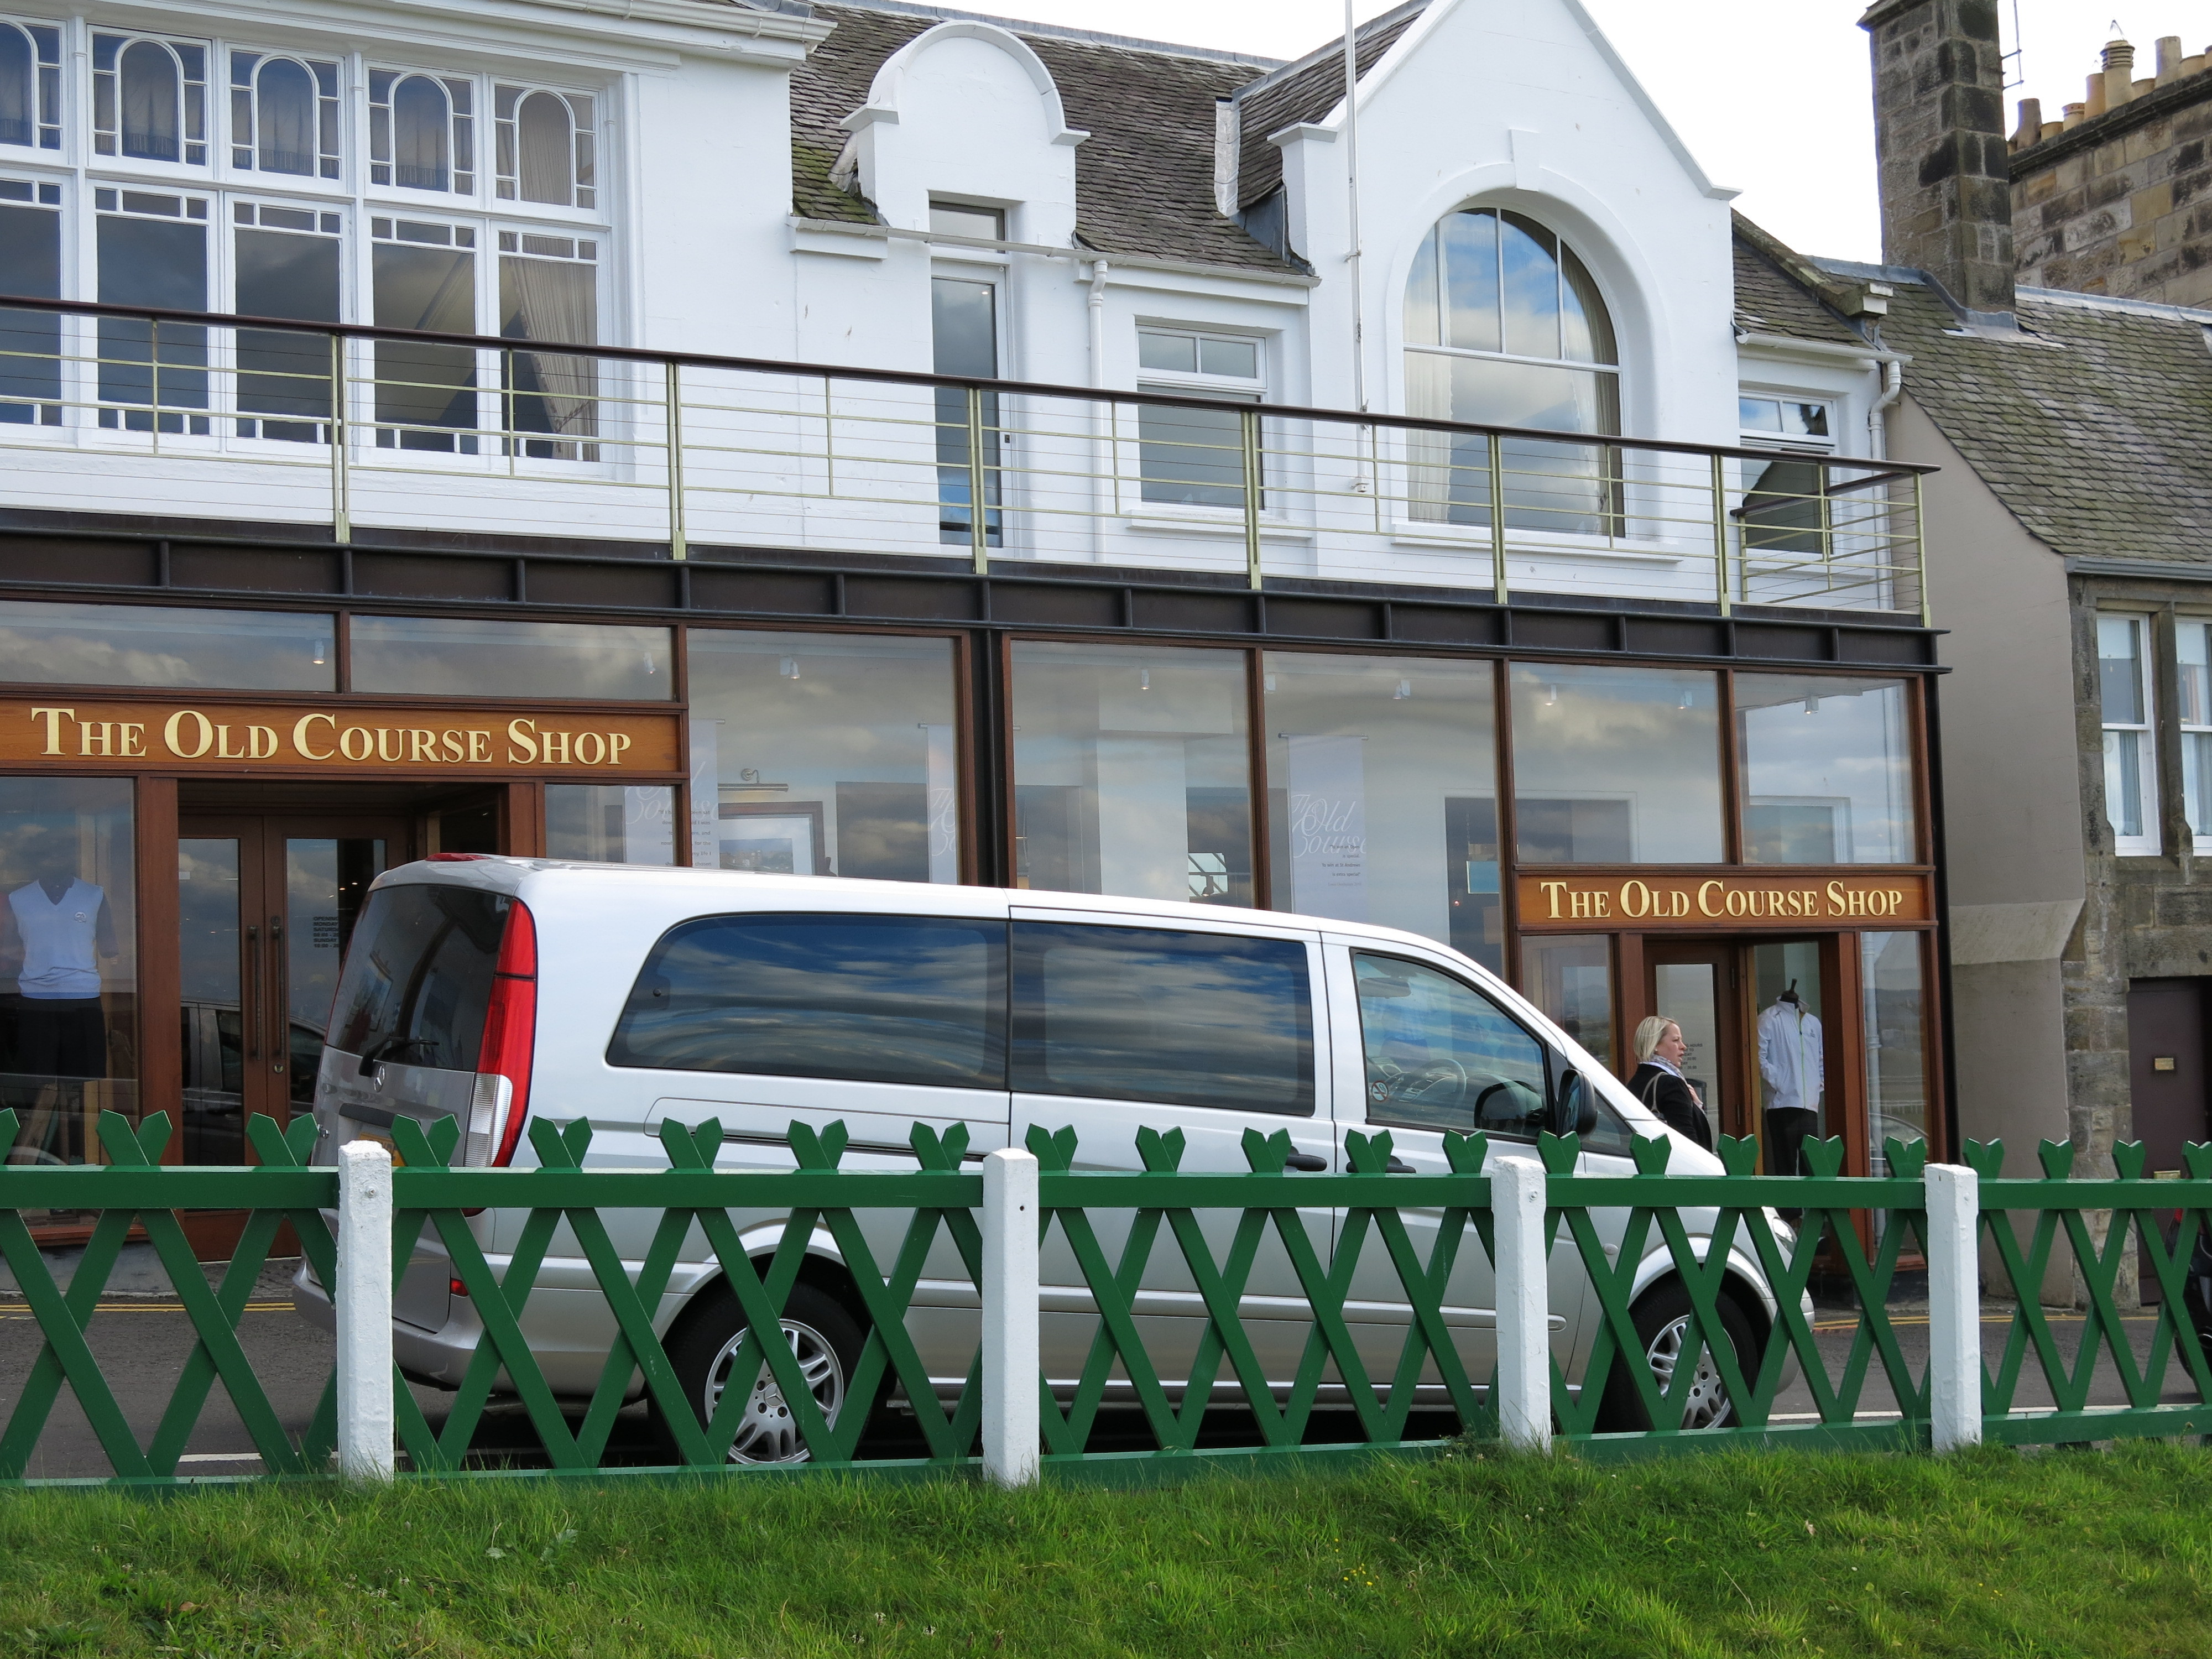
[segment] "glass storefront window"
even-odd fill
[[[1522,945],[1523,994],[1607,1070],[1615,1070],[1611,938],[1607,935],[1526,937]]]
[[[1921,935],[1912,933],[1870,933],[1861,935],[1863,1036],[1868,1077],[1868,1129],[1871,1173],[1880,1176],[1888,1172],[1883,1142],[1893,1138],[1905,1143],[1927,1139],[1929,1122],[1926,1013],[1923,975]]]
[[[691,862],[704,867],[951,884],[960,879],[959,750],[953,641],[942,638],[691,629],[688,635],[691,768]]]
[[[672,631],[666,628],[460,618],[356,616],[349,623],[350,690],[368,693],[494,697],[538,697],[605,701],[660,701],[673,697]]]
[[[1246,660],[1240,652],[1017,641],[1012,649],[1017,886],[1237,905],[1253,902]]]
[[[1534,864],[1713,863],[1723,857],[1717,676],[1701,671],[1515,664],[1511,681],[1516,834],[1520,860]]]
[[[321,614],[87,604],[11,601],[0,610],[0,672],[9,683],[329,691],[337,686],[334,617]]]
[[[1743,845],[1747,862],[1789,864],[1914,863],[1917,844],[1905,684],[1901,681],[1739,672],[1734,683],[1744,799]]]
[[[1503,966],[1495,770],[1494,677],[1490,663],[1271,652],[1264,662],[1273,904],[1279,909],[1398,927],[1449,944],[1495,970]]]
[[[133,786],[123,780],[41,776],[0,778],[0,1106],[15,1110],[21,1127],[7,1161],[16,1164],[71,1164],[100,1161],[95,1123],[105,1109],[137,1116]]]
[[[670,866],[674,862],[674,790],[667,785],[547,785],[545,791],[546,857],[585,861]]]

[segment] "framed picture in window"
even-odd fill
[[[723,803],[720,805],[717,836],[720,868],[766,873],[832,874],[823,854],[823,811],[820,802]]]

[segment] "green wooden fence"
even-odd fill
[[[792,1171],[714,1170],[720,1126],[664,1126],[665,1170],[587,1169],[589,1125],[532,1122],[536,1170],[453,1169],[456,1125],[395,1122],[391,1281],[434,1235],[483,1327],[471,1364],[436,1428],[395,1380],[394,1435],[412,1473],[464,1471],[494,1398],[518,1400],[553,1471],[600,1469],[622,1406],[641,1385],[687,1469],[720,1471],[762,1367],[783,1393],[816,1468],[969,1469],[994,1393],[979,1352],[954,1400],[943,1402],[906,1324],[927,1258],[944,1237],[983,1297],[984,1178],[964,1169],[965,1132],[914,1127],[912,1172],[842,1170],[845,1128],[791,1127]],[[1325,1457],[1434,1447],[1413,1435],[1425,1385],[1471,1436],[1498,1433],[1499,1375],[1473,1370],[1449,1322],[1449,1282],[1469,1251],[1496,1261],[1491,1149],[1481,1134],[1446,1137],[1448,1174],[1391,1174],[1391,1136],[1348,1132],[1342,1174],[1291,1173],[1288,1135],[1245,1134],[1246,1173],[1182,1170],[1183,1136],[1140,1131],[1134,1171],[1076,1170],[1074,1132],[1033,1130],[1039,1247],[1057,1237],[1074,1259],[1098,1323],[1072,1388],[1035,1382],[1044,1468],[1060,1477],[1164,1472],[1210,1458]],[[1553,1364],[1551,1400],[1559,1443],[1585,1456],[1638,1455],[1753,1443],[1905,1449],[1928,1444],[1936,1410],[1930,1364],[1896,1294],[1902,1262],[1933,1254],[1924,1146],[1890,1143],[1886,1177],[1840,1177],[1841,1143],[1808,1143],[1808,1176],[1758,1176],[1754,1143],[1723,1139],[1723,1175],[1668,1174],[1669,1141],[1638,1141],[1633,1174],[1580,1174],[1573,1136],[1497,1150],[1542,1160],[1547,1249],[1580,1261],[1596,1321],[1579,1389]],[[225,1390],[271,1475],[325,1472],[338,1439],[334,1375],[304,1421],[289,1431],[238,1338],[250,1290],[287,1222],[320,1285],[338,1285],[337,1171],[305,1167],[313,1127],[253,1121],[254,1169],[163,1166],[169,1122],[100,1119],[101,1166],[0,1165],[0,1248],[41,1343],[20,1385],[0,1385],[0,1481],[21,1481],[67,1387],[117,1480],[171,1482],[216,1386]],[[2041,1179],[2000,1177],[2002,1146],[1968,1144],[1962,1178],[1979,1188],[1960,1245],[1982,1255],[1985,1291],[1968,1316],[2005,1334],[1976,1377],[1981,1436],[2017,1444],[2212,1433],[2212,1370],[2184,1312],[2184,1276],[2212,1204],[2212,1146],[2191,1146],[2185,1180],[2144,1180],[2141,1146],[2118,1147],[2114,1178],[2075,1177],[2069,1147],[2045,1144]],[[913,1412],[921,1458],[868,1458],[864,1408],[826,1419],[777,1329],[812,1238],[834,1240],[866,1334],[846,1398],[865,1403],[895,1388]],[[125,1243],[140,1236],[157,1252],[196,1338],[158,1422],[131,1423],[86,1334]],[[702,1424],[684,1399],[665,1345],[664,1296],[696,1228],[738,1299],[749,1333],[712,1421]],[[587,1402],[557,1399],[524,1334],[528,1302],[564,1223],[607,1302],[617,1333]],[[1312,1316],[1291,1376],[1267,1376],[1241,1311],[1257,1258],[1270,1238],[1282,1249]],[[1137,1310],[1141,1289],[1178,1266],[1196,1287],[1204,1327],[1186,1375],[1163,1376]],[[1394,1363],[1370,1370],[1346,1312],[1363,1265],[1377,1260],[1409,1311]],[[1664,1386],[1646,1359],[1637,1312],[1653,1272],[1679,1282],[1689,1309],[1680,1359]],[[25,1214],[54,1208],[96,1214],[90,1243],[66,1292],[34,1243]],[[1772,1290],[1775,1310],[1747,1353],[1721,1340],[1731,1266],[1749,1262]],[[239,1249],[215,1286],[193,1261],[179,1216],[194,1210],[247,1212]],[[1118,1369],[1152,1449],[1103,1455],[1091,1448]],[[1679,1429],[1695,1369],[1708,1356],[1736,1410],[1729,1427]],[[1247,1415],[1249,1449],[1200,1449],[1207,1412],[1227,1402]],[[468,1218],[484,1208],[521,1213],[514,1249],[488,1258]],[[602,1212],[659,1212],[641,1259],[623,1259]],[[732,1212],[788,1217],[772,1251],[748,1252]],[[2069,1271],[2087,1295],[2079,1312],[2039,1304],[2045,1280]],[[2127,1262],[2139,1255],[2161,1300],[2123,1307]],[[1626,1399],[1652,1430],[1606,1432],[1602,1414]],[[1802,1300],[1816,1273],[1850,1295],[1809,1316]],[[865,1221],[888,1212],[898,1247],[879,1260]],[[1301,1214],[1334,1212],[1334,1249],[1318,1249]],[[0,1111],[0,1158],[16,1138],[15,1115]]]

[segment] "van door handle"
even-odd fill
[[[1409,1174],[1417,1173],[1416,1167],[1393,1155],[1385,1164],[1385,1172],[1394,1174]]]
[[[1293,1152],[1285,1158],[1285,1164],[1287,1169],[1308,1172],[1323,1172],[1328,1169],[1328,1160],[1321,1155],[1310,1153]]]

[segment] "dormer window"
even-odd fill
[[[1407,406],[1409,415],[1458,422],[1597,434],[1620,432],[1620,372],[1616,340],[1607,309],[1587,266],[1555,233],[1521,212],[1472,208],[1451,213],[1430,231],[1415,258],[1406,292]],[[1608,450],[1510,439],[1505,447],[1507,517],[1514,526],[1586,534],[1602,531],[1614,515]],[[1413,516],[1486,525],[1490,518],[1487,441],[1414,435]]]

